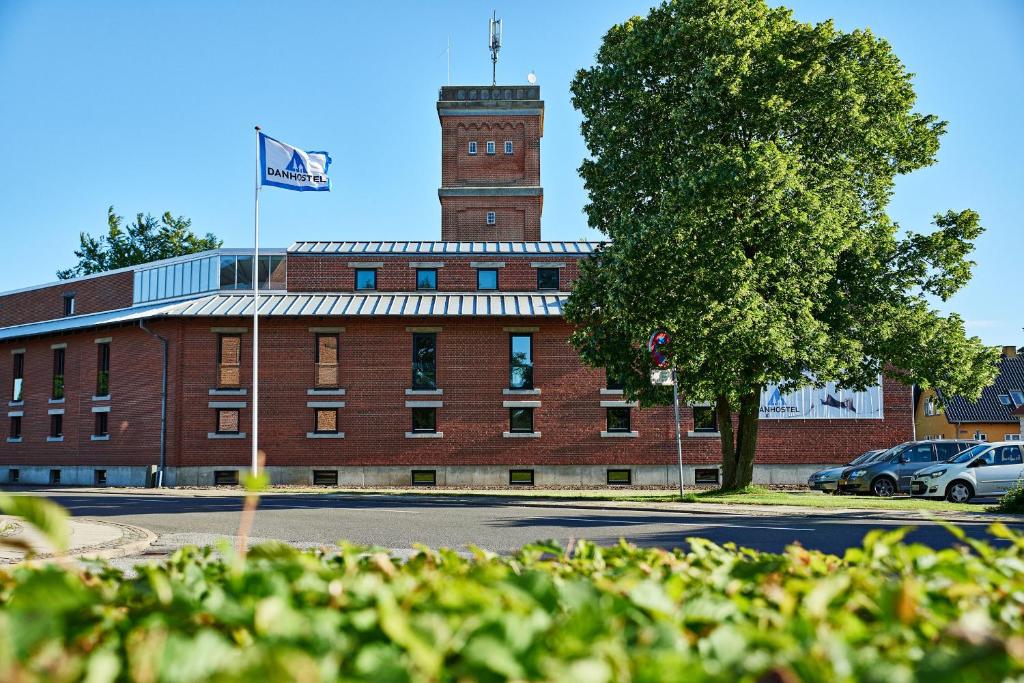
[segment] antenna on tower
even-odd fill
[[[501,47],[502,39],[502,20],[496,17],[496,11],[494,11],[489,22],[489,47],[492,57],[492,85],[496,85],[496,65],[498,58],[498,53]]]

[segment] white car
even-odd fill
[[[1003,441],[978,444],[943,463],[928,466],[916,472],[911,479],[911,494],[916,497],[943,498],[951,502],[964,503],[976,496],[1000,496],[1024,480],[1024,450],[1019,442]]]

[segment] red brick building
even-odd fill
[[[442,130],[441,241],[407,242],[312,241],[260,252],[260,441],[273,482],[347,484],[581,485],[596,484],[672,485],[678,478],[671,409],[638,409],[609,384],[603,372],[583,366],[567,341],[570,328],[560,315],[580,262],[594,250],[593,242],[541,242],[540,138],[543,132],[543,105],[537,86],[442,88],[437,108]],[[8,436],[0,442],[0,483],[146,484],[164,461],[166,484],[230,483],[251,461],[252,250],[223,249],[0,294],[0,399],[7,408]],[[887,379],[873,395],[872,410],[834,419],[764,419],[755,476],[759,481],[802,482],[810,470],[912,437],[912,390]],[[689,483],[716,478],[719,443],[709,408],[697,405],[683,408],[684,475]]]

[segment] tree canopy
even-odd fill
[[[201,238],[191,231],[191,220],[182,216],[174,217],[167,211],[158,219],[151,215],[138,213],[134,222],[125,225],[123,217],[117,215],[112,205],[108,210],[108,231],[96,237],[84,232],[80,232],[80,247],[74,252],[79,261],[74,267],[57,271],[58,278],[66,279],[219,248],[223,242],[210,232]]]
[[[896,177],[934,163],[946,122],[916,111],[912,78],[886,41],[865,30],[839,31],[832,22],[798,23],[787,8],[771,8],[762,0],[672,0],[614,27],[605,36],[592,67],[579,71],[572,85],[574,106],[583,114],[582,132],[590,154],[579,169],[590,197],[586,210],[590,225],[612,239],[583,266],[567,307],[567,317],[578,327],[572,339],[585,361],[623,377],[627,393],[648,404],[667,402],[671,391],[649,385],[650,361],[642,342],[657,328],[672,334],[672,355],[686,397],[715,402],[722,439],[724,484],[740,486],[751,480],[761,388],[778,382],[784,390],[833,380],[854,390],[874,384],[881,372],[951,394],[974,396],[994,377],[994,352],[966,334],[961,317],[937,313],[933,301],[948,299],[970,279],[972,243],[982,232],[979,215],[970,209],[939,213],[929,233],[904,232],[886,213]]]

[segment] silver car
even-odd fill
[[[808,480],[808,487],[812,490],[820,490],[827,494],[833,494],[837,491],[838,485],[838,481],[843,471],[848,467],[865,464],[872,461],[875,457],[884,452],[884,448],[865,452],[844,466],[829,468],[813,473]]]
[[[945,498],[951,502],[964,503],[976,496],[998,496],[1004,494],[1024,479],[1024,450],[1019,442],[1004,441],[979,444],[963,452],[948,462],[927,467],[915,473],[911,483],[912,496],[931,498]]]

